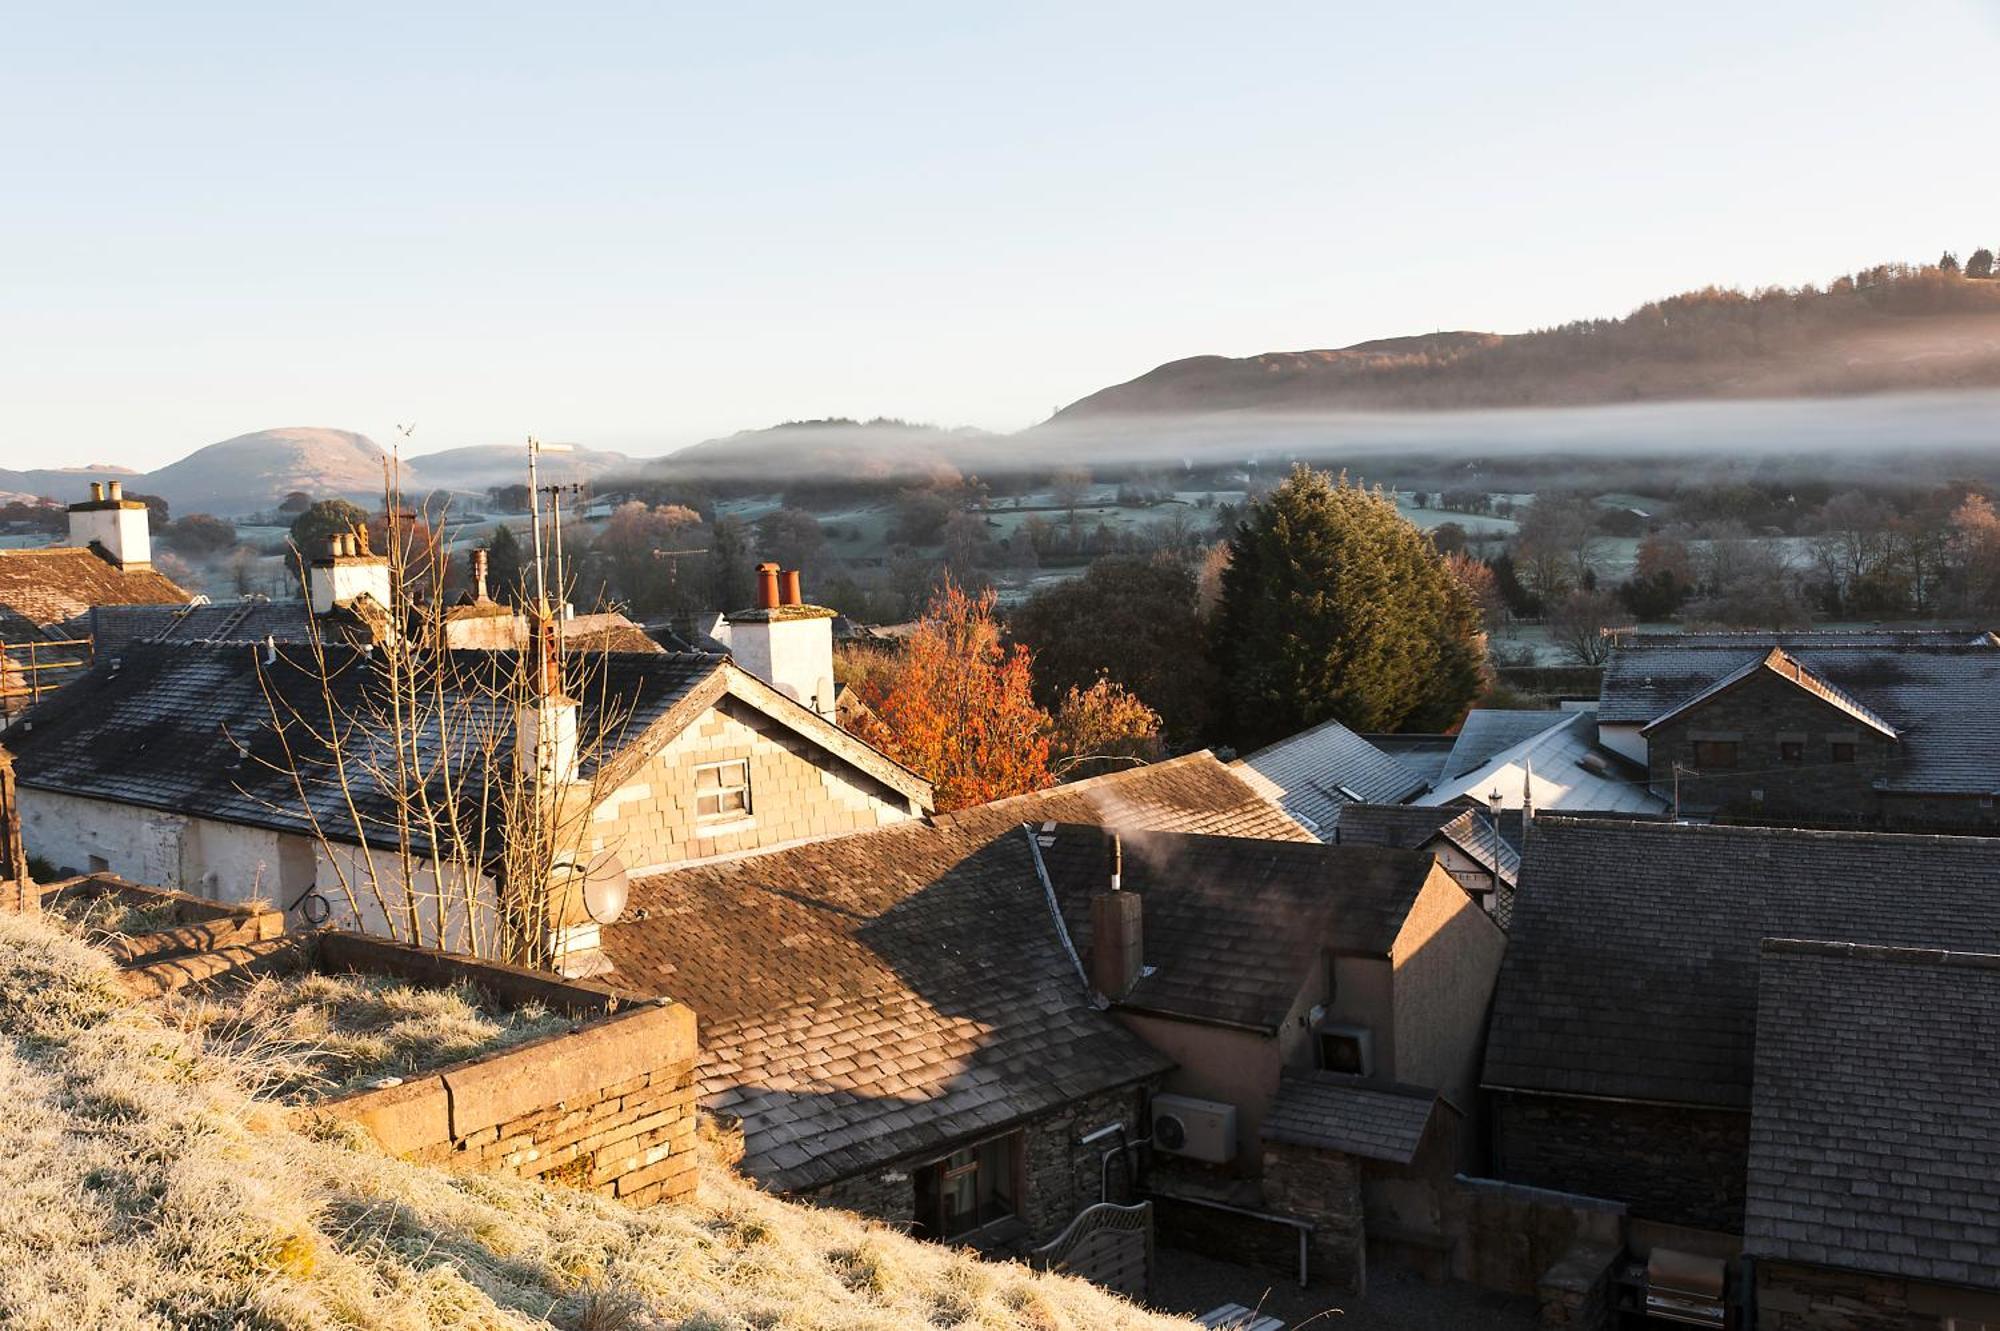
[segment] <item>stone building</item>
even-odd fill
[[[1912,1326],[1979,1327],[2000,1322],[2000,1082],[1992,1073],[2000,1057],[2000,955],[1806,941],[1766,940],[1760,962],[1744,1249],[1755,1270],[1756,1325],[1769,1331],[1838,1327],[1848,1331],[1901,1331]]]
[[[1029,827],[1050,820],[1109,819],[1126,828],[1201,828],[1253,837],[1305,837],[1296,824],[1205,753],[856,836],[673,870],[635,882],[628,916],[603,932],[619,984],[674,995],[703,1013],[703,1107],[740,1137],[743,1170],[769,1188],[908,1225],[918,1234],[1012,1252],[1052,1238],[1086,1206],[1127,1193],[1135,1159],[1125,1146],[1146,1135],[1145,1103],[1174,1062],[1099,1007],[1038,872]]]
[[[1645,765],[1652,791],[1688,814],[1793,823],[1975,832],[2000,831],[2000,638],[1962,630],[1848,633],[1629,635],[1620,639],[1607,662],[1598,713],[1600,738],[1606,746]]]
[[[1534,825],[1494,1003],[1483,1074],[1491,1100],[1493,1173],[1513,1182],[1625,1203],[1635,1218],[1733,1235],[1744,1233],[1746,1174],[1751,1151],[1754,1056],[1763,1048],[1758,1023],[1759,946],[1765,938],[1839,938],[1898,947],[1988,949],[2000,934],[2000,840],[1542,817]]]
[[[1043,823],[1034,847],[1094,985],[1120,1023],[1175,1061],[1164,1089],[1189,1100],[1188,1114],[1234,1121],[1233,1139],[1164,1144],[1155,1127],[1154,1194],[1282,1211],[1315,1224],[1314,1264],[1321,1278],[1354,1289],[1363,1285],[1367,1241],[1445,1244],[1445,1192],[1476,1136],[1459,1134],[1459,1119],[1473,1117],[1487,1008],[1506,935],[1431,854],[1414,850]]]
[[[438,895],[444,857],[415,832],[413,889],[403,888],[384,667],[370,647],[327,646],[324,671],[309,647],[132,644],[44,702],[6,733],[15,752],[27,850],[62,868],[103,870],[232,902],[261,896],[285,908],[293,926],[325,923],[383,934],[408,903],[400,894],[385,902],[342,886],[381,877],[425,900]],[[467,684],[507,667],[493,652],[460,652],[450,657],[430,726],[466,727],[442,748],[430,729],[420,735],[427,790],[464,801],[492,797],[485,764],[516,759],[550,764],[554,787],[587,804],[586,851],[615,856],[632,872],[876,828],[921,816],[930,806],[929,784],[802,705],[721,657],[657,652],[572,653],[575,697],[518,702]],[[306,720],[325,714],[324,680],[344,717],[361,718],[348,735],[343,763]],[[476,887],[484,911],[499,889],[484,878]],[[580,937],[565,945],[587,953],[592,944]]]

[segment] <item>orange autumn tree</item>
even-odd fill
[[[863,737],[933,783],[938,810],[951,810],[1052,785],[1050,718],[1031,697],[1030,655],[1024,647],[1004,648],[993,615],[995,597],[991,589],[973,597],[948,578],[907,640],[900,660],[890,670],[875,672],[853,683],[874,716],[862,723]]]
[[[933,783],[937,809],[947,811],[1044,788],[1094,762],[1144,762],[1157,754],[1160,718],[1122,685],[1101,679],[1088,690],[1071,689],[1053,718],[1032,699],[1031,653],[1023,646],[1004,646],[994,616],[995,596],[991,590],[973,597],[948,578],[929,604],[899,658],[849,659],[845,664],[846,681],[867,708],[852,724],[857,733]]]

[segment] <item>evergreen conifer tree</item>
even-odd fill
[[[1387,495],[1299,465],[1268,498],[1253,505],[1235,531],[1212,631],[1212,651],[1219,677],[1218,710],[1238,748],[1252,748],[1333,718],[1362,731],[1444,730],[1458,721],[1482,687],[1485,649],[1479,608],[1425,535],[1400,515]]]

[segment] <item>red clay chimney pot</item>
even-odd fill
[[[757,592],[757,608],[766,610],[775,608],[780,604],[779,593],[779,564],[766,562],[757,566],[758,583]]]
[[[803,604],[800,583],[800,572],[795,569],[781,572],[782,588],[782,605],[798,606]]]

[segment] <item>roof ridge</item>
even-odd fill
[[[1994,970],[2000,970],[2000,954],[1839,941],[1780,938],[1767,938],[1760,941],[1760,952],[1765,955],[1827,956],[1888,962],[1897,964]]]
[[[942,826],[960,821],[971,815],[998,812],[1013,804],[1042,798],[1054,792],[1073,793],[1136,779],[1143,773],[1155,773],[1166,769],[1199,764],[1200,759],[1207,758],[1222,772],[1245,786],[1246,795],[1253,800],[1263,799],[1206,748],[1135,767],[1123,768],[1074,781],[1025,792],[934,815],[934,823]]]
[[[1767,839],[1850,841],[1865,844],[1929,845],[1978,848],[1986,845],[2000,850],[2000,836],[1870,831],[1862,829],[1828,829],[1660,820],[1567,817],[1556,813],[1537,814],[1532,824],[1535,831],[1590,829],[1721,836],[1761,837]]]

